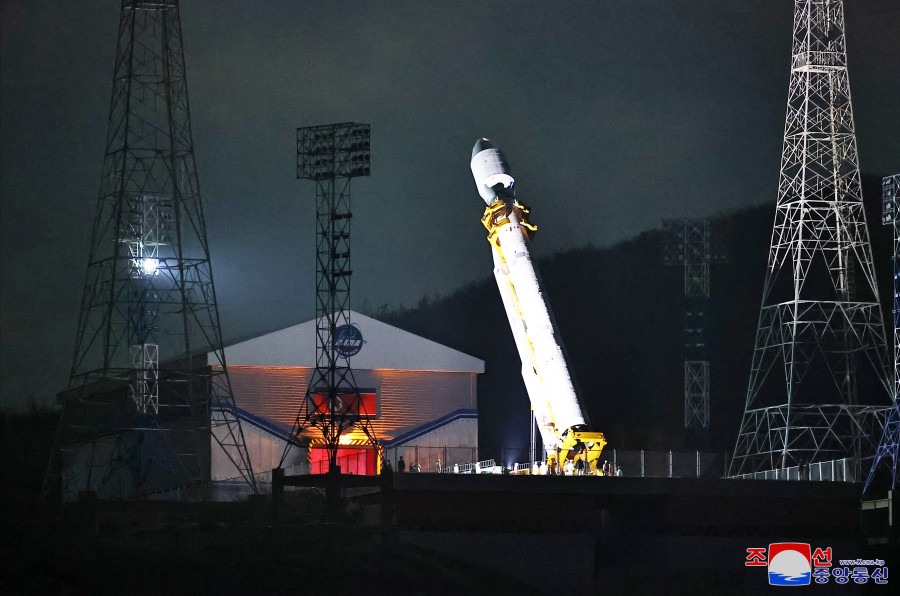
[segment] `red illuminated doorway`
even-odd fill
[[[352,448],[338,448],[337,461],[343,474],[366,475],[376,475],[376,463],[375,450],[371,448],[350,447]],[[312,474],[322,474],[329,472],[328,451],[323,448],[312,448],[310,452],[310,469]]]

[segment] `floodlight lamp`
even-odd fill
[[[143,258],[141,261],[141,265],[143,273],[148,276],[157,274],[159,266],[159,260],[155,258]]]

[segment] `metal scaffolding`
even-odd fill
[[[711,254],[710,225],[709,219],[682,219],[663,219],[664,247],[664,263],[668,265],[679,265],[683,267],[685,304],[684,323],[684,427],[688,429],[708,429],[710,418],[710,364],[708,359],[705,338],[705,313],[710,293],[710,267],[713,262],[724,260],[721,256]]]
[[[893,271],[893,302],[892,306],[893,324],[893,378],[892,393],[893,405],[886,419],[882,436],[864,487],[864,493],[868,491],[878,472],[880,467],[887,466],[890,472],[889,490],[896,490],[900,455],[900,402],[898,398],[900,394],[900,215],[897,210],[900,205],[900,173],[883,179],[883,209],[882,224],[892,226],[893,242],[892,267]]]
[[[847,66],[843,6],[840,0],[795,0],[792,59],[776,212],[744,413],[730,469],[732,475],[853,456],[855,465],[873,455],[883,422],[889,395],[886,371],[885,332],[863,202]],[[782,366],[783,376],[772,372]]]
[[[286,444],[279,467],[283,466],[292,446],[320,446],[325,448],[329,457],[329,470],[338,470],[337,456],[343,434],[355,427],[364,433],[374,448],[378,449],[378,442],[370,423],[377,414],[377,404],[367,399],[357,386],[349,360],[362,346],[361,334],[350,320],[350,284],[352,273],[350,266],[350,232],[352,216],[350,198],[350,179],[370,175],[370,128],[368,124],[350,122],[297,128],[297,178],[313,180],[316,185],[317,224],[316,237],[316,367],[310,377],[304,401],[297,415],[291,434],[294,440]]]
[[[63,410],[45,483],[45,496],[59,489],[67,501],[87,492],[102,498],[132,499],[155,498],[209,499],[211,436],[221,447],[240,477],[257,491],[226,368],[203,209],[195,164],[178,0],[122,1],[104,163],[91,238],[90,251],[68,390],[59,396]]]

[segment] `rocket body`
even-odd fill
[[[489,232],[488,238],[493,248],[494,273],[522,364],[522,374],[539,427],[545,449],[552,452],[561,446],[563,433],[574,427],[582,428],[587,421],[578,398],[558,333],[528,248],[528,233],[535,228],[526,222],[527,210],[512,197],[514,181],[502,152],[483,138],[474,147],[471,167],[479,193],[488,205],[483,221]]]

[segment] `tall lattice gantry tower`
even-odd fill
[[[87,271],[68,390],[59,396],[63,410],[45,485],[45,495],[58,486],[67,501],[86,491],[103,498],[142,499],[157,496],[209,499],[212,439],[234,466],[234,477],[244,479],[255,492],[256,484],[237,413],[225,361],[203,209],[195,164],[178,0],[122,0],[104,164],[92,232]]]
[[[885,332],[863,202],[847,66],[843,6],[841,0],[795,0],[792,58],[780,176],[774,224],[745,407],[731,466],[731,475],[846,457],[863,458],[874,454],[873,440],[879,439],[889,396],[886,383]]]

